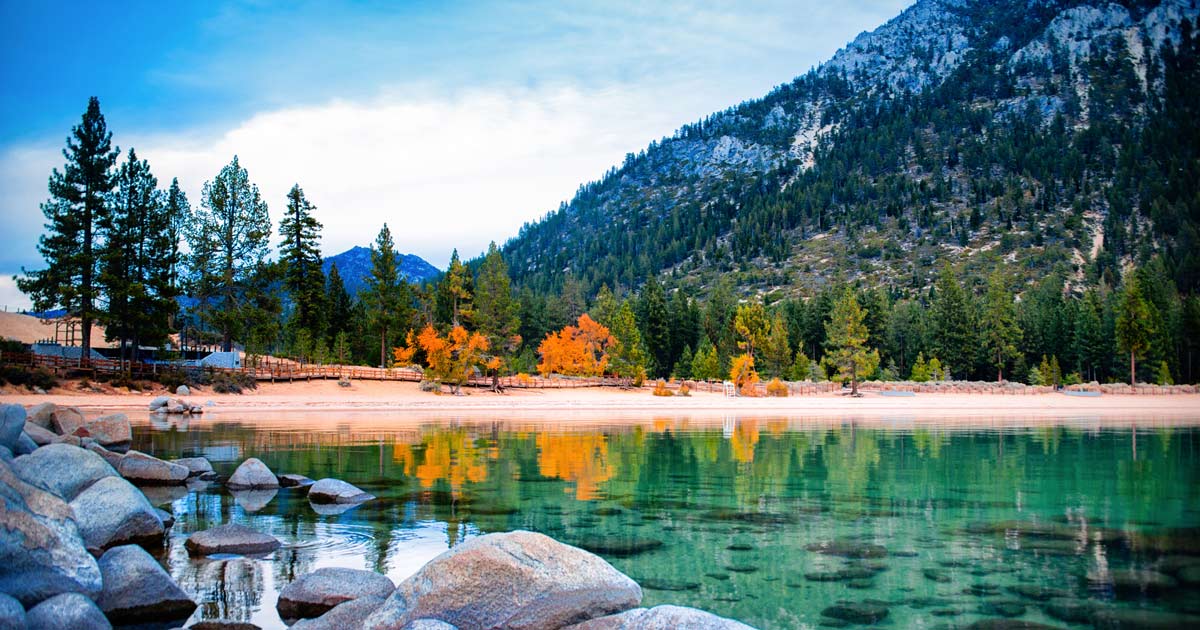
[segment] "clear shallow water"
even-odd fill
[[[702,420],[660,419],[637,423],[447,420],[390,424],[387,415],[358,415],[336,424],[303,416],[242,421],[217,414],[184,424],[135,421],[134,448],[165,458],[204,455],[226,476],[246,457],[260,457],[275,471],[344,479],[380,497],[341,514],[319,514],[297,490],[235,495],[215,484],[147,492],[178,519],[161,554],[169,571],[201,605],[194,617],[250,620],[265,628],[284,628],[274,608],[278,590],[295,577],[322,566],[368,567],[399,581],[448,547],[483,533],[528,528],[595,551],[644,585],[646,605],[669,603],[698,607],[765,628],[817,627],[826,608],[845,601],[888,610],[878,625],[899,628],[957,627],[1004,614],[1066,628],[1072,625],[1049,616],[1035,597],[1070,596],[1095,606],[1200,613],[1200,588],[1180,579],[1179,567],[1200,563],[1200,428],[1094,429],[1085,421],[1040,427],[912,428],[748,419]],[[285,547],[265,558],[189,559],[182,542],[193,531],[229,522],[243,523],[281,538]],[[1123,569],[1165,570],[1175,583],[1153,590],[1120,588]]]

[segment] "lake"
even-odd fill
[[[453,545],[485,533],[526,528],[592,550],[643,585],[645,605],[670,603],[697,607],[765,629],[815,627],[886,616],[880,624],[900,628],[957,627],[985,618],[1014,618],[1065,627],[1093,616],[1200,614],[1200,428],[1144,421],[1137,425],[1076,419],[1023,424],[1020,420],[922,421],[906,419],[853,422],[780,418],[551,418],[421,417],[331,411],[288,414],[213,414],[190,420],[134,419],[134,448],[164,458],[205,455],[223,476],[248,457],[259,457],[275,472],[344,479],[379,497],[340,514],[309,503],[299,489],[233,494],[217,484],[147,489],[148,495],[177,518],[161,556],[171,575],[201,604],[194,617],[248,620],[264,628],[286,627],[274,610],[278,590],[296,577],[321,566],[376,569],[398,582]],[[190,559],[182,543],[191,532],[233,521],[279,537],[285,546],[266,558]]]

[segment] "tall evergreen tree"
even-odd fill
[[[472,277],[468,268],[461,262],[456,248],[453,253],[447,270],[442,276],[437,286],[435,319],[439,322],[455,326],[461,325],[468,328],[474,328],[472,323],[474,290]]]
[[[825,363],[836,368],[838,372],[837,379],[851,381],[851,395],[858,396],[858,383],[860,378],[868,376],[879,366],[879,355],[877,350],[868,350],[869,333],[864,321],[866,314],[859,305],[853,292],[847,287],[842,297],[835,303],[826,327],[826,336],[829,349],[824,358]]]
[[[97,226],[107,213],[107,196],[116,183],[112,170],[120,150],[114,149],[97,97],[92,97],[79,125],[74,127],[63,152],[66,162],[62,171],[55,169],[48,180],[50,198],[40,206],[47,219],[46,232],[39,238],[38,249],[47,264],[47,269],[32,272],[22,269],[23,276],[17,279],[18,288],[30,297],[35,308],[42,311],[63,308],[70,315],[79,318],[81,326],[81,364],[86,364],[90,355],[92,326],[97,317],[100,288],[97,282],[99,238]]]
[[[179,245],[184,238],[187,226],[191,220],[191,206],[186,194],[180,187],[177,178],[173,178],[165,199],[166,211],[169,217],[168,238],[170,242],[170,254],[173,260],[170,270],[171,286],[178,290],[182,289],[180,279],[181,275],[180,268],[183,258],[179,250]]]
[[[970,374],[977,347],[977,337],[974,314],[970,298],[956,278],[949,266],[943,268],[935,287],[936,291],[932,304],[933,346],[936,356],[963,367],[955,370],[965,378]]]
[[[1086,380],[1099,380],[1101,367],[1109,362],[1110,358],[1103,332],[1100,305],[1095,290],[1088,292],[1081,301],[1073,332],[1073,338],[1079,370]]]
[[[120,340],[122,360],[135,361],[139,345],[160,345],[166,341],[172,316],[176,311],[175,297],[179,295],[172,281],[177,246],[171,242],[171,216],[147,162],[139,159],[131,148],[127,159],[118,170],[117,189],[110,197],[110,208],[98,225],[105,241],[101,255],[100,282],[108,299],[108,308],[104,318],[107,340]]]
[[[490,351],[496,355],[507,355],[515,351],[521,340],[518,334],[520,323],[518,316],[518,305],[513,295],[507,266],[495,243],[491,242],[484,259],[480,266],[474,284],[475,290],[474,301],[474,319],[477,329],[483,333],[488,340]]]
[[[346,289],[336,263],[332,263],[330,267],[327,283],[325,303],[327,308],[327,318],[328,324],[327,335],[330,343],[336,345],[337,336],[341,333],[346,333],[353,330],[354,301]]]
[[[272,229],[267,206],[256,185],[250,182],[247,172],[234,155],[234,159],[203,187],[201,209],[195,212],[187,230],[187,239],[191,249],[189,263],[192,276],[192,293],[199,301],[197,308],[202,321],[221,335],[223,350],[231,351],[235,337],[247,343],[252,330],[264,331],[264,322],[258,321],[272,309],[263,309],[265,302],[261,293],[268,288],[261,282]]]
[[[782,314],[778,312],[771,318],[769,331],[760,350],[764,372],[770,377],[784,377],[787,368],[791,366],[793,358],[788,339],[786,323]]]
[[[1012,296],[1005,287],[1003,277],[999,272],[993,272],[989,278],[981,326],[983,337],[983,344],[987,351],[991,365],[997,369],[997,382],[1003,381],[1004,366],[1019,355],[1016,344],[1020,341],[1021,332],[1016,322],[1016,315]]]
[[[1115,331],[1120,349],[1129,354],[1130,368],[1130,384],[1136,386],[1136,365],[1137,357],[1144,354],[1150,347],[1151,339],[1155,332],[1152,326],[1152,317],[1151,308],[1143,297],[1136,274],[1128,274],[1121,298]]]
[[[624,378],[631,378],[640,383],[646,374],[647,354],[644,348],[644,342],[638,327],[635,312],[627,299],[621,304],[609,328],[610,332],[615,339],[615,343],[609,352],[609,368],[617,375]]]
[[[283,265],[284,285],[291,298],[294,308],[289,325],[293,335],[304,329],[313,340],[324,335],[326,286],[325,278],[321,267],[320,236],[322,225],[313,215],[315,208],[307,199],[299,185],[295,184],[288,193],[286,209],[280,223],[280,261]]]
[[[380,339],[380,367],[386,367],[388,363],[389,349],[411,323],[411,300],[407,285],[400,276],[394,244],[389,228],[385,222],[371,248],[372,269],[367,281],[367,289],[363,296],[363,301],[367,308],[371,327]]]
[[[670,354],[671,345],[670,315],[667,301],[661,284],[651,275],[646,281],[638,301],[637,314],[643,341],[649,355],[650,372],[656,377],[666,376],[672,366]]]

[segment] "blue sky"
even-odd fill
[[[570,198],[576,188],[653,140],[714,111],[763,94],[823,61],[860,32],[874,28],[902,11],[908,0],[868,0],[842,3],[758,0],[734,3],[662,2],[187,2],[0,2],[0,225],[13,245],[0,252],[0,302],[17,303],[8,275],[41,265],[34,246],[43,221],[39,209],[50,169],[61,165],[60,149],[91,95],[98,95],[116,144],[147,159],[163,186],[176,176],[197,206],[202,185],[237,153],[277,216],[287,189],[297,181],[317,206],[327,255],[370,241],[386,220],[402,249],[443,267],[453,247],[469,257]]]

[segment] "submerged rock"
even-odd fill
[[[110,620],[120,624],[187,619],[196,608],[195,602],[177,585],[156,560],[140,547],[135,545],[126,545],[109,549],[100,559],[99,564],[103,577],[103,589],[97,603]]]
[[[26,629],[31,630],[111,630],[112,626],[100,609],[88,598],[78,593],[64,593],[48,599],[30,609],[26,615]]]
[[[889,613],[888,606],[881,602],[871,601],[854,602],[842,601],[835,605],[827,607],[820,612],[824,616],[857,624],[874,624],[887,617]]]
[[[1094,628],[1098,630],[1171,630],[1187,628],[1200,628],[1200,616],[1161,610],[1118,608],[1110,608],[1098,611],[1094,614],[1092,620]]]
[[[1074,598],[1061,598],[1057,597],[1049,599],[1042,607],[1045,613],[1052,618],[1071,623],[1089,623],[1096,610],[1100,607],[1096,601]]]
[[[280,547],[281,543],[274,537],[237,524],[228,524],[192,533],[184,543],[190,555],[208,555],[220,553],[241,554],[262,554],[271,552]]]
[[[143,494],[129,482],[119,477],[107,477],[98,481],[80,494],[70,503],[80,532],[89,551],[96,554],[111,547],[132,543],[137,544],[149,544],[161,541],[165,531],[163,523]]]
[[[123,456],[118,467],[120,474],[127,479],[135,483],[150,485],[180,485],[186,483],[189,473],[186,467],[168,462],[137,451],[130,451]]]
[[[981,603],[978,608],[978,613],[986,615],[991,615],[1009,618],[1021,616],[1026,613],[1026,606],[1023,602],[1009,600],[1005,601],[997,600],[989,600]]]
[[[882,558],[888,555],[886,548],[880,545],[867,543],[849,539],[840,539],[836,540],[815,543],[805,546],[808,551],[821,554],[849,558]]]
[[[28,607],[61,593],[78,592],[93,598],[102,588],[100,571],[95,560],[85,549],[69,505],[60,498],[19,478],[6,462],[0,462],[0,568],[0,591],[8,594]]]
[[[52,444],[37,449],[34,453],[17,459],[13,461],[13,472],[28,483],[48,491],[67,501],[74,499],[78,494],[101,478],[117,475],[117,471],[97,454],[78,447],[66,444]]]
[[[983,619],[966,626],[966,630],[1065,630],[1056,626],[1052,626],[1035,622],[1015,619]]]
[[[373,630],[399,630],[411,621],[423,618],[439,619],[463,628],[504,627],[532,630],[548,630],[634,608],[642,600],[641,588],[598,556],[558,542],[542,534],[524,531],[490,534],[469,540],[432,560],[411,577],[402,582],[384,604],[369,617],[364,627]]]
[[[349,483],[337,479],[325,478],[316,482],[309,488],[308,495],[309,500],[314,503],[335,504],[359,503],[376,498]]]
[[[587,536],[570,541],[576,546],[591,552],[601,554],[618,557],[627,557],[637,555],[658,549],[664,546],[663,541],[657,539],[625,536]]]
[[[1037,601],[1045,601],[1055,598],[1068,598],[1072,597],[1072,592],[1066,589],[1050,587],[1032,584],[1019,584],[1007,587],[1009,592]]]
[[[1141,594],[1156,594],[1177,586],[1177,581],[1169,575],[1157,571],[1124,569],[1122,570],[1113,570],[1109,575],[1109,580],[1115,593],[1122,596],[1135,596]]]
[[[322,568],[302,576],[281,589],[276,607],[282,619],[292,619],[317,617],[344,602],[368,596],[385,599],[395,590],[395,585],[385,576],[371,571],[342,568]]]
[[[229,478],[226,485],[231,488],[236,489],[269,488],[279,488],[279,482],[270,469],[260,460],[256,458],[249,458],[242,463]]]
[[[750,626],[697,609],[671,605],[661,605],[649,609],[637,608],[618,614],[592,619],[566,628],[563,630],[674,630],[681,629],[704,630],[753,630]]]

